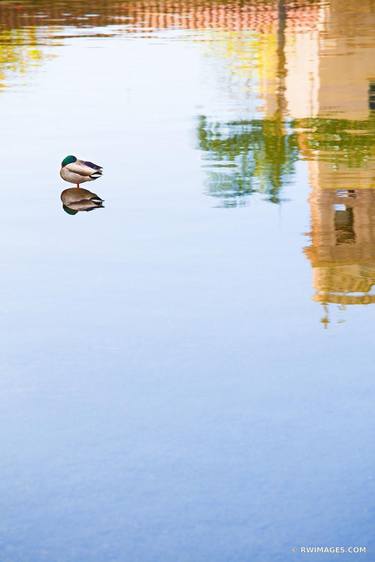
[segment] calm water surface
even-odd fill
[[[204,2],[182,1],[17,1],[0,1],[1,247],[0,562],[282,562],[304,558],[290,549],[302,546],[364,546],[368,554],[340,554],[340,561],[374,560],[375,482],[374,478],[375,172],[375,1],[368,0]],[[71,153],[104,165],[104,174],[93,189],[105,199],[105,208],[71,215],[64,212],[59,195],[67,186],[58,175],[61,159]],[[314,561],[328,560],[329,554],[314,554]]]

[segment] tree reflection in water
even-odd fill
[[[292,122],[293,129],[297,132],[302,157],[308,159],[317,159],[329,162],[333,165],[344,165],[352,169],[368,166],[370,159],[375,156],[375,115],[371,112],[367,120],[357,120],[326,118],[319,118],[299,119]]]
[[[199,120],[198,131],[199,147],[205,154],[205,158],[209,163],[208,191],[210,195],[221,198],[224,206],[236,206],[244,203],[244,197],[256,192],[266,193],[267,199],[274,203],[280,203],[282,185],[289,182],[294,172],[294,165],[298,158],[297,134],[279,119],[255,119],[247,121],[235,121],[226,123],[210,122],[202,115]]]
[[[290,182],[295,170],[295,164],[298,160],[319,161],[320,165],[328,164],[327,174],[334,173],[338,167],[344,166],[346,173],[351,170],[354,174],[361,169],[361,173],[372,173],[371,159],[375,157],[375,120],[372,114],[368,120],[359,121],[343,119],[316,118],[291,120],[289,123],[277,118],[222,122],[210,121],[204,116],[200,116],[197,132],[199,147],[203,152],[208,171],[208,190],[209,194],[222,200],[224,206],[236,206],[244,204],[248,196],[255,192],[265,193],[268,200],[274,203],[280,203],[282,199],[282,188]],[[326,184],[322,188],[330,188]]]

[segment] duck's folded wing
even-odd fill
[[[96,164],[89,161],[78,161],[80,162],[96,171],[102,170],[104,168],[101,166]]]
[[[92,167],[88,165],[89,164],[80,160],[78,160],[73,163],[68,164],[66,167],[68,169],[72,172],[80,175],[86,177],[93,175],[91,174],[100,173],[98,172],[102,169],[95,169]]]

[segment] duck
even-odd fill
[[[89,181],[93,181],[101,177],[103,167],[88,161],[78,160],[74,155],[69,155],[64,158],[61,164],[60,176],[66,181],[70,183],[76,184],[77,188],[83,183]]]
[[[77,187],[75,188],[69,188],[63,191],[60,196],[61,200],[63,204],[63,209],[69,214],[75,214],[80,211],[90,211],[97,208],[104,208],[103,206],[104,200],[95,193],[83,188]]]

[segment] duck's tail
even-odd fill
[[[91,179],[93,180],[97,179],[102,176],[102,170],[98,170],[96,171],[92,174],[90,176]]]

